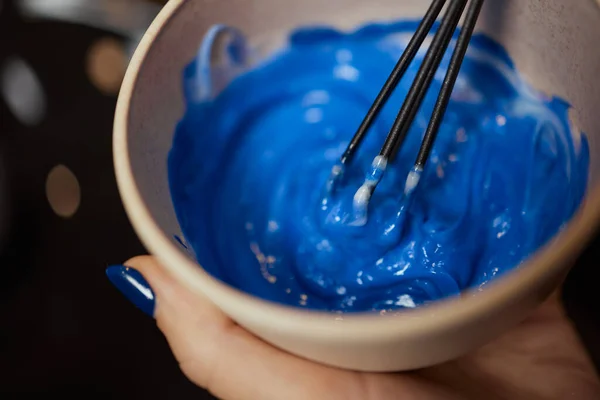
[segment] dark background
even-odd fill
[[[26,124],[13,113],[0,90],[0,399],[21,398],[27,394],[96,396],[102,398],[179,398],[207,399],[211,397],[190,383],[181,373],[154,321],[129,304],[105,278],[104,271],[109,264],[120,263],[145,251],[132,230],[121,204],[113,173],[111,146],[112,121],[117,93],[98,89],[90,79],[86,66],[89,48],[100,39],[112,38],[127,48],[133,43],[123,33],[66,22],[26,18],[14,7],[18,0],[0,0],[0,70],[10,57],[18,56],[30,65],[41,82],[46,98],[46,113],[41,121],[33,125]],[[597,298],[598,258],[591,251],[600,244],[597,238],[571,273],[565,287],[565,304],[597,366],[600,362],[600,321]],[[54,212],[47,199],[46,182],[49,172],[55,165],[65,165],[74,173],[80,187],[81,201],[74,215],[64,218]],[[107,68],[115,67],[108,61]]]

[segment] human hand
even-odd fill
[[[182,370],[190,380],[224,400],[303,400],[312,398],[334,400],[385,400],[398,398],[403,400],[506,399],[514,400],[559,399],[589,400],[600,399],[600,385],[597,375],[562,308],[556,293],[525,321],[496,341],[458,360],[415,372],[381,374],[346,371],[317,364],[276,349],[237,325],[207,300],[181,286],[163,270],[151,256],[136,257],[125,264],[130,268],[112,267],[107,270],[108,277],[126,296],[145,312],[154,316],[160,329],[166,337]]]

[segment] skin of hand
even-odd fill
[[[157,325],[166,337],[182,370],[190,380],[223,400],[303,400],[313,399],[344,400],[385,400],[392,399],[413,400],[496,399],[519,400],[557,399],[592,400],[600,399],[600,381],[590,361],[560,303],[558,292],[554,295],[526,320],[497,340],[460,359],[430,368],[412,372],[378,374],[347,371],[320,365],[289,354],[269,345],[237,325],[207,300],[181,286],[151,256],[141,256],[128,261],[125,265],[139,271],[149,284],[156,299],[154,313]]]

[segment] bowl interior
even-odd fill
[[[333,0],[326,2],[318,0],[292,1],[224,0],[217,2],[206,0],[172,0],[163,11],[142,42],[128,72],[119,101],[116,123],[115,150],[117,174],[128,212],[142,239],[152,252],[156,252],[155,242],[160,239],[162,248],[177,252],[193,261],[192,255],[177,240],[181,233],[170,198],[167,175],[167,158],[176,125],[183,114],[182,73],[185,67],[195,56],[202,38],[212,24],[221,23],[237,27],[244,32],[253,44],[260,44],[266,49],[273,49],[281,44],[286,32],[300,25],[323,24],[349,29],[368,21],[381,21],[420,17],[424,12],[428,3],[421,0],[380,0],[375,3],[358,0]],[[597,43],[600,38],[600,13],[596,2],[588,0],[571,1],[568,8],[563,0],[507,0],[500,2],[488,1],[476,29],[486,33],[504,45],[522,73],[536,89],[568,100],[573,106],[573,119],[589,139],[591,161],[588,193],[598,185],[600,155],[600,120],[595,105],[600,97],[600,80],[596,78],[600,67],[600,54],[597,50]],[[588,195],[586,208],[599,201]],[[130,202],[132,190],[137,200]],[[590,221],[577,221],[591,225]],[[158,257],[168,258],[164,253]],[[136,224],[143,219],[145,224]]]

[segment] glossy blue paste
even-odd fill
[[[567,102],[535,93],[518,74],[504,49],[485,36],[474,36],[443,125],[419,185],[409,204],[401,198],[406,176],[412,166],[451,55],[449,51],[405,143],[371,199],[367,226],[351,226],[352,198],[378,152],[425,54],[420,52],[347,171],[339,190],[327,197],[323,189],[329,175],[401,53],[417,23],[412,21],[389,24],[372,24],[346,34],[327,28],[304,28],[292,33],[287,48],[234,80],[213,100],[199,100],[190,94],[198,83],[196,60],[185,71],[187,110],[177,129],[168,163],[172,198],[185,239],[204,268],[218,278],[246,292],[275,302],[316,309],[342,311],[391,310],[407,308],[457,294],[468,288],[480,289],[489,281],[514,268],[559,230],[578,208],[587,186],[588,146],[585,137],[569,130]]]

